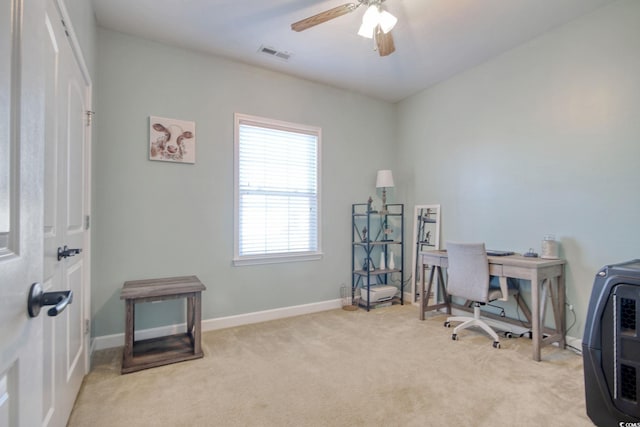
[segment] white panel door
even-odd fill
[[[86,120],[88,89],[70,43],[68,33],[55,0],[47,0],[46,19],[45,67],[47,71],[45,85],[46,125],[45,142],[46,152],[44,190],[45,198],[44,221],[44,291],[72,290],[74,300],[60,315],[44,320],[43,397],[42,426],[65,426],[87,368],[88,337],[85,333],[85,293],[88,286],[88,279],[85,243],[88,239],[84,218],[88,211],[86,186],[88,181],[86,167],[88,144]],[[80,249],[79,253],[59,259],[58,251],[65,248]]]
[[[44,73],[42,61],[44,25],[44,2],[40,0],[0,0],[0,426],[32,427],[41,424],[42,394],[42,331],[43,317],[30,318],[27,313],[26,301],[31,284],[42,280],[43,221],[44,85]]]

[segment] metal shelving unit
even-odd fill
[[[380,212],[371,209],[371,205],[366,203],[352,204],[352,298],[354,298],[357,291],[366,292],[366,304],[364,298],[360,299],[362,305],[366,307],[368,312],[375,303],[371,303],[371,286],[378,285],[391,285],[394,277],[399,277],[399,286],[400,296],[394,296],[392,300],[404,305],[404,204],[386,204],[386,211]],[[383,266],[378,260],[384,259]]]

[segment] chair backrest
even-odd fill
[[[465,243],[447,242],[446,246],[448,255],[447,292],[451,295],[468,299],[474,301],[483,302],[487,302],[490,278],[489,273],[489,265],[484,243]]]

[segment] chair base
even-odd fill
[[[455,327],[452,334],[452,339],[457,341],[458,332],[471,327],[478,327],[485,331],[494,340],[493,345],[496,349],[500,347],[499,338],[496,332],[484,321],[480,317],[481,312],[480,307],[480,303],[474,303],[474,316],[473,318],[465,316],[454,316],[447,318],[444,327],[450,327],[450,322],[463,322]]]

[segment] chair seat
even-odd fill
[[[481,305],[496,300],[507,300],[510,291],[506,279],[501,277],[497,280],[501,283],[499,288],[490,286],[491,278],[489,274],[489,265],[484,243],[460,243],[448,242],[447,246],[449,263],[448,268],[447,291],[449,295],[461,298],[474,302],[474,310],[473,317],[461,316],[450,316],[444,324],[448,327],[453,322],[463,322],[454,328],[452,335],[453,340],[458,340],[458,332],[470,327],[479,327],[493,339],[493,347],[500,348],[499,336],[490,326],[480,319]]]

